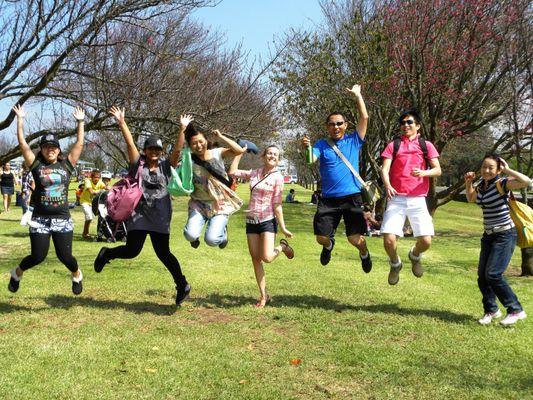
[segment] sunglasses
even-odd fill
[[[327,125],[331,127],[337,127],[341,126],[345,124],[345,121],[340,122],[340,121],[336,122],[328,122],[328,124]]]
[[[412,125],[414,124],[414,120],[410,119],[406,120],[400,122],[400,126],[408,125]]]

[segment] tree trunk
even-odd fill
[[[522,262],[521,266],[522,272],[521,271],[521,276],[532,276],[533,274],[533,247],[528,247],[530,248],[525,248],[521,249]]]

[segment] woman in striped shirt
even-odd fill
[[[255,170],[238,170],[238,165],[242,155],[237,155],[234,159],[229,170],[229,174],[237,178],[250,181],[250,200],[246,216],[246,231],[249,250],[252,260],[256,279],[261,296],[255,306],[260,309],[270,302],[271,298],[266,291],[266,283],[263,262],[272,263],[282,251],[291,260],[294,256],[294,252],[285,239],[281,239],[279,245],[275,247],[275,237],[278,225],[285,236],[289,238],[293,237],[292,233],[286,229],[282,209],[283,176],[277,169],[280,153],[276,146],[268,146],[262,154],[263,167]]]
[[[500,323],[505,326],[512,325],[519,320],[526,318],[526,314],[513,291],[507,282],[503,275],[511,259],[517,239],[516,229],[510,215],[507,192],[528,186],[531,182],[528,177],[509,168],[508,164],[501,158],[493,154],[487,154],[484,159],[481,168],[481,183],[475,188],[473,184],[476,174],[472,172],[465,173],[466,193],[469,202],[475,202],[483,209],[484,233],[481,239],[481,248],[478,269],[478,285],[482,295],[482,301],[484,309],[484,315],[478,322],[483,325],[490,324],[493,318],[501,317],[501,313],[496,302],[496,297],[507,310],[507,316]],[[499,175],[503,172],[509,176],[503,178]],[[498,185],[505,194],[499,194]]]

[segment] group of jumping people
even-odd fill
[[[272,300],[267,292],[263,263],[271,263],[283,252],[288,259],[294,258],[294,251],[287,240],[294,236],[285,225],[282,208],[283,174],[279,171],[280,149],[275,145],[267,146],[261,154],[263,166],[254,170],[239,170],[239,163],[247,148],[216,130],[212,134],[224,147],[211,148],[205,133],[196,127],[190,115],[182,115],[176,142],[168,157],[164,157],[163,144],[160,138],[151,136],[146,139],[140,154],[126,122],[124,109],[112,106],[110,113],[114,116],[126,143],[131,175],[140,174],[143,196],[126,224],[128,233],[125,244],[114,248],[102,247],[94,262],[95,272],[101,272],[107,263],[115,259],[132,259],[140,253],[149,234],[156,255],[170,272],[176,285],[176,304],[180,305],[189,295],[191,288],[177,259],[170,250],[171,198],[167,187],[187,143],[192,159],[192,189],[188,206],[188,218],[182,233],[193,248],[197,248],[205,224],[204,244],[223,249],[228,243],[227,225],[230,216],[241,208],[243,202],[232,189],[233,178],[250,182],[250,200],[245,214],[247,242],[260,295],[255,307],[263,308]],[[415,109],[402,112],[398,119],[399,135],[387,145],[381,155],[383,160],[381,174],[387,199],[381,230],[390,266],[388,284],[397,285],[403,263],[397,251],[397,239],[403,236],[405,221],[409,220],[416,241],[407,254],[413,274],[418,278],[423,276],[422,256],[429,249],[434,231],[433,222],[425,201],[429,188],[429,178],[440,176],[441,170],[435,146],[420,135],[422,119]],[[320,261],[323,266],[330,263],[337,227],[343,218],[348,242],[357,248],[363,271],[368,274],[372,268],[372,259],[364,237],[367,230],[362,195],[363,183],[358,175],[360,150],[364,143],[369,119],[360,88],[357,84],[346,90],[354,98],[359,117],[355,131],[347,133],[348,125],[344,113],[334,112],[326,117],[327,137],[311,145],[309,138],[302,138],[302,144],[307,150],[311,147],[308,162],[320,161],[321,189],[313,224],[316,240],[322,247]],[[72,290],[74,294],[81,294],[83,276],[72,253],[73,225],[68,206],[68,188],[71,175],[82,151],[84,138],[84,111],[77,107],[74,114],[77,124],[77,140],[67,157],[62,154],[58,138],[48,133],[40,139],[40,151],[34,155],[24,138],[23,131],[24,109],[20,106],[14,106],[17,117],[17,136],[24,159],[36,183],[32,196],[33,211],[30,232],[31,253],[12,270],[8,289],[17,292],[23,272],[45,260],[52,237],[58,258],[72,272]],[[516,242],[516,230],[511,218],[507,198],[509,191],[522,188],[532,183],[528,177],[511,169],[505,161],[496,155],[487,155],[483,161],[480,181],[476,181],[476,173],[468,172],[465,176],[467,198],[483,208],[484,231],[478,268],[478,283],[482,296],[484,314],[478,323],[487,324],[501,315],[496,299],[507,309],[507,316],[500,322],[504,325],[511,325],[527,317],[516,296],[503,276],[511,258]],[[278,228],[285,237],[276,243]],[[224,159],[232,160],[226,172]]]

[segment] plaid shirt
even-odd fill
[[[252,223],[260,223],[275,218],[274,211],[274,204],[282,204],[282,195],[284,182],[282,174],[276,169],[271,170],[266,177],[263,174],[264,168],[260,168],[255,170],[237,170],[233,175],[234,177],[250,181],[250,188],[251,192],[250,199],[246,213],[247,222]]]

